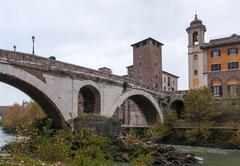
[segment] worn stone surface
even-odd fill
[[[94,133],[98,135],[111,136],[119,136],[121,132],[121,125],[120,121],[108,119],[107,118],[105,119],[96,118],[92,119],[78,119],[78,118],[74,120],[74,126],[75,132],[78,136],[79,134],[81,129],[87,127],[91,128],[93,132]]]
[[[100,110],[100,114],[109,117],[113,117],[114,113],[123,103],[126,99],[131,98],[135,102],[145,111],[144,116],[150,119],[152,123],[158,115],[162,121],[163,119],[162,112],[163,110],[159,99],[167,96],[171,97],[172,93],[164,93],[159,91],[155,88],[136,81],[130,78],[127,78],[87,68],[49,59],[34,55],[4,50],[0,50],[0,81],[4,82],[17,88],[25,93],[40,104],[40,105],[53,120],[56,126],[62,128],[67,128],[70,126],[65,122],[72,122],[73,119],[78,116],[79,93],[81,89],[87,86],[91,86],[99,92],[100,99]],[[132,116],[136,116],[135,114],[131,114]],[[133,119],[132,123],[136,123]]]

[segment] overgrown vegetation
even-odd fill
[[[18,104],[17,103],[10,107],[4,115],[1,121],[1,123],[4,128],[5,129],[10,132],[16,132],[19,134],[27,134],[31,128],[33,123],[38,120],[46,117],[45,113],[43,111],[39,105],[36,102],[32,101],[30,102],[23,102],[22,105]]]
[[[134,166],[141,166],[154,164],[157,165],[161,164],[165,165],[189,163],[193,163],[194,159],[191,154],[178,152],[173,148],[169,148],[153,142],[145,138],[139,136],[133,132],[124,132],[124,134],[118,137],[106,136],[97,135],[95,131],[88,127],[81,127],[77,135],[70,131],[58,130],[53,129],[52,120],[42,114],[40,107],[33,102],[21,105],[16,104],[9,109],[3,120],[4,127],[8,127],[8,131],[15,131],[24,135],[24,137],[18,138],[4,147],[4,151],[11,155],[11,160],[3,161],[4,162],[12,161],[10,163],[14,165],[19,159],[27,165],[49,165],[53,164],[58,165],[63,165],[100,166],[98,165],[107,166],[113,166],[115,161],[122,162],[129,162]],[[89,121],[95,120],[115,122],[115,119],[98,116],[82,114],[80,109],[80,116],[76,120],[85,120]]]
[[[165,143],[178,144],[185,144],[203,146],[226,148],[240,149],[240,124],[239,126],[240,119],[240,101],[237,96],[233,97],[226,97],[218,100],[214,100],[212,95],[211,90],[206,87],[202,87],[202,88],[190,90],[184,98],[184,104],[183,119],[177,119],[176,113],[175,111],[165,112],[164,119],[165,120],[164,124],[158,123],[152,126],[147,130],[146,135],[147,137],[151,136],[151,137],[159,142]]]

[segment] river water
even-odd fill
[[[230,150],[213,148],[195,147],[190,146],[174,145],[175,148],[182,151],[192,152],[193,153],[197,156],[202,157],[204,160],[203,166],[240,166],[240,150]],[[1,126],[0,129],[0,147],[4,146],[5,145],[10,141],[14,139],[16,137],[13,135],[11,135],[5,132]],[[120,164],[119,162],[118,166],[125,166],[130,164],[124,163]]]
[[[203,158],[204,160],[203,164],[200,165],[209,166],[240,166],[240,150],[232,150],[222,149],[212,148],[198,147],[186,146],[178,145],[174,145],[175,148],[179,150],[190,152],[194,153],[195,155]]]
[[[6,133],[3,129],[4,128],[0,127],[0,147],[4,146],[5,145],[9,142],[15,138],[15,136],[11,134]]]

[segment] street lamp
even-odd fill
[[[35,53],[35,49],[34,51],[35,47],[34,49],[35,36],[33,34],[32,38],[32,42],[33,46],[32,51],[33,56]]]
[[[16,52],[16,45],[13,46],[14,52]]]

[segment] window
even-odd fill
[[[143,40],[142,45],[146,45],[146,41],[144,41]]]
[[[228,50],[228,55],[236,55],[238,53],[238,49],[236,48],[231,48],[229,49]]]
[[[170,86],[170,77],[168,77],[168,86]]]
[[[156,61],[155,66],[157,66],[157,62]]]
[[[142,66],[142,64],[143,63],[139,62],[139,66]]]
[[[152,44],[155,45],[155,41],[152,41]]]
[[[158,56],[157,52],[156,51],[156,56]]]
[[[194,60],[197,60],[198,58],[198,56],[196,55],[194,55]]]
[[[166,77],[164,77],[164,82],[166,82]]]
[[[228,69],[231,69],[229,70],[233,69],[237,69],[238,67],[238,62],[228,62]]]
[[[175,89],[173,88],[170,89],[173,91],[175,91]]]
[[[220,50],[214,50],[211,52],[211,56],[214,57],[219,57],[221,53]]]
[[[158,77],[156,74],[155,78],[157,79]]]
[[[221,64],[212,64],[211,67],[211,71],[217,71],[221,70]]]
[[[166,90],[166,87],[164,85],[164,90]]]
[[[235,85],[228,85],[228,89],[230,96],[238,95],[237,94],[237,86]]]
[[[222,87],[220,86],[214,86],[212,87],[213,95],[216,96],[221,96],[222,92]]]
[[[194,70],[194,75],[197,75],[198,73],[198,71],[196,70]]]
[[[198,32],[195,31],[193,34],[193,45],[195,45],[199,44],[199,37]]]
[[[173,85],[175,85],[175,81],[173,79]]]

